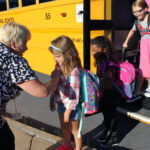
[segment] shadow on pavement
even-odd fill
[[[119,141],[120,143],[126,135],[139,123],[138,121],[134,120],[123,115],[119,113],[116,114],[117,120],[117,129],[118,133]],[[94,129],[87,133],[88,134],[83,135],[83,143],[86,144],[91,147],[94,147],[100,150],[102,149],[102,150],[107,148],[104,148],[103,148],[96,142],[96,138],[98,138],[99,134],[100,134],[104,127],[104,122],[101,123],[101,124]],[[113,150],[131,150],[131,149],[119,146],[115,146],[117,147],[111,147],[110,149]],[[110,148],[108,148],[106,149],[108,149]]]

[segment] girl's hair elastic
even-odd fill
[[[58,48],[53,45],[49,46],[52,48],[53,48],[58,51],[61,51],[60,48]]]

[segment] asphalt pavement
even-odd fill
[[[17,107],[17,112],[20,112],[22,115],[22,119],[17,121],[9,120],[18,124],[23,123],[22,127],[15,125],[10,125],[16,136],[16,150],[56,150],[56,147],[58,147],[62,141],[61,137],[61,131],[58,116],[56,112],[50,112],[49,107],[49,98],[36,98],[30,95],[23,91],[20,96],[14,101],[10,101],[7,105],[7,113],[11,114],[15,113]],[[112,149],[119,150],[150,150],[150,109],[150,98],[145,99],[135,102],[137,103],[125,104],[123,102],[123,111],[119,109],[117,115],[117,126],[119,137],[119,146]],[[84,117],[83,119],[82,136],[83,134],[84,145],[89,145],[85,149],[101,150],[102,148],[97,144],[95,139],[99,136],[99,132],[103,129],[103,117],[101,113],[90,117]],[[57,138],[55,139],[47,137],[43,139],[51,139],[43,141],[43,140],[37,133],[33,132],[25,132],[24,129],[26,127],[31,128],[31,131],[37,131],[37,128],[40,133],[45,133],[44,135],[52,135]],[[38,74],[39,78],[45,83],[49,78],[49,76],[41,75],[43,74]],[[24,146],[28,145],[27,148],[25,147],[18,148],[19,145]],[[24,137],[29,137],[29,139],[25,140]],[[58,138],[60,140],[56,140]],[[43,144],[43,142],[47,144]],[[142,119],[141,117],[142,114]]]

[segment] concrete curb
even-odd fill
[[[62,142],[62,138],[37,129],[19,122],[6,117],[5,118],[14,134],[15,138],[15,150],[56,150],[56,149]],[[91,148],[87,146],[83,146],[82,150],[96,150],[95,148]]]
[[[23,132],[31,136],[40,138],[49,142],[55,143],[55,144],[60,142],[60,141],[63,139],[57,136],[55,136],[51,134],[45,132],[41,130],[39,130],[35,128],[29,126],[14,120],[10,119],[11,118],[6,118],[6,119],[8,123],[11,127]]]
[[[55,136],[51,134],[45,132],[41,130],[36,129],[29,126],[21,123],[17,121],[13,120],[9,118],[6,118],[7,121],[11,129],[14,134],[15,138],[15,150],[56,150],[57,147],[61,144],[62,138]]]

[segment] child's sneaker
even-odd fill
[[[145,90],[144,96],[146,97],[150,97],[150,87],[147,87]]]
[[[61,146],[56,149],[57,150],[72,150],[72,145],[68,146],[65,146],[63,143]]]
[[[100,143],[104,142],[104,139],[105,141],[108,136],[109,136],[110,132],[109,131],[105,129],[105,130],[102,131],[100,135],[96,140],[99,144]]]
[[[149,92],[150,94],[150,87],[147,87],[145,90],[145,92]]]
[[[145,92],[144,95],[146,97],[150,97],[150,92]]]
[[[113,146],[117,146],[118,144],[118,139],[116,134],[115,136],[111,136],[111,137],[107,139],[99,145],[103,146],[101,147],[108,148]]]

